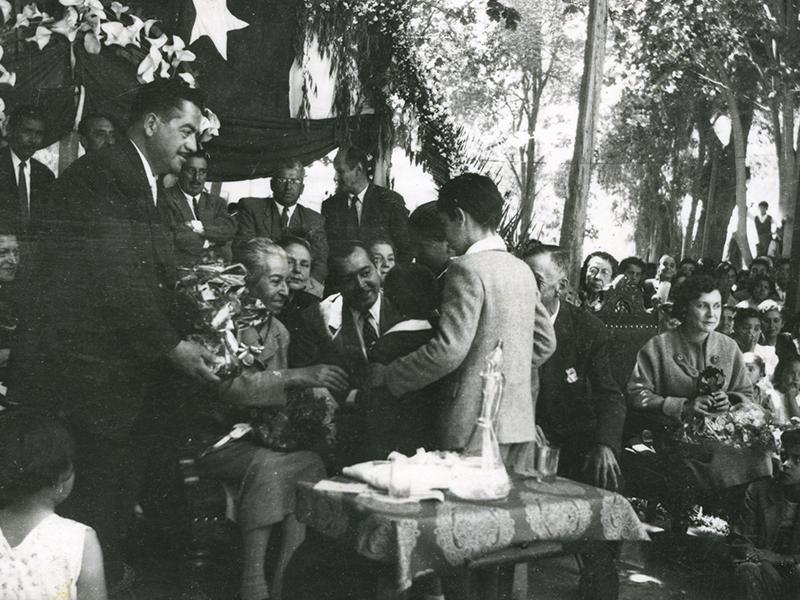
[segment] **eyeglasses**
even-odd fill
[[[300,179],[280,177],[274,177],[273,179],[277,184],[282,185],[298,185],[302,184],[302,180]]]

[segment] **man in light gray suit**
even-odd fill
[[[504,241],[495,233],[502,214],[503,198],[490,178],[474,174],[464,174],[446,183],[440,190],[437,204],[448,243],[458,256],[452,260],[446,274],[438,335],[418,350],[385,366],[373,365],[370,382],[373,387],[386,386],[395,397],[420,389],[448,375],[447,394],[440,409],[439,426],[440,449],[461,450],[467,447],[481,410],[482,390],[480,374],[485,366],[485,359],[501,340],[505,346],[502,370],[506,381],[504,396],[495,425],[505,462],[509,467],[518,459],[528,443],[536,439],[535,402],[538,391],[538,367],[554,352],[556,344],[553,326],[539,300],[539,292],[535,278],[525,263],[508,253]]]

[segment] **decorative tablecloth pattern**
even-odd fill
[[[539,482],[533,479],[514,479],[512,493],[505,500],[490,502],[467,502],[447,494],[445,502],[426,501],[409,504],[390,504],[378,496],[314,490],[312,483],[299,483],[296,516],[300,521],[368,558],[395,566],[397,590],[408,589],[415,578],[425,573],[446,571],[496,551],[534,542],[574,542],[594,540],[650,540],[629,502],[621,495],[558,477],[553,483]]]

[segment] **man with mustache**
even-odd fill
[[[140,437],[152,424],[143,422],[144,407],[162,406],[180,375],[208,383],[220,381],[209,367],[215,357],[197,343],[180,338],[172,313],[175,270],[169,233],[156,206],[159,174],[179,173],[188,156],[195,152],[203,105],[202,94],[178,81],[160,81],[138,87],[130,111],[127,138],[101,152],[90,152],[73,163],[60,177],[53,188],[51,212],[38,245],[39,257],[17,333],[10,360],[9,400],[45,412],[59,412],[73,429],[81,474],[70,500],[63,505],[63,514],[94,527],[103,548],[107,578],[112,593],[131,572],[123,563],[122,543],[144,470],[145,446]]]

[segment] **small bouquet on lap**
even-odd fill
[[[249,293],[245,284],[246,269],[241,265],[200,264],[194,266],[180,281],[177,288],[177,303],[189,338],[200,343],[217,357],[216,373],[226,382],[250,371],[256,372],[268,370],[261,357],[264,349],[258,333],[269,326],[273,316],[260,300]],[[220,448],[230,441],[244,437],[265,447],[284,452],[306,449],[322,452],[333,445],[335,437],[333,415],[336,405],[329,392],[322,387],[300,390],[287,390],[285,402],[261,407],[226,407],[223,419],[226,423],[237,422],[231,432],[205,451]]]
[[[680,441],[692,445],[708,445],[721,444],[732,448],[771,452],[775,450],[775,442],[772,429],[772,419],[770,413],[756,403],[748,402],[739,402],[723,412],[711,412],[705,415],[697,413],[694,418],[684,424],[679,432]],[[697,388],[698,396],[707,396],[714,398],[720,393],[724,393],[725,373],[717,367],[709,366],[699,374]]]

